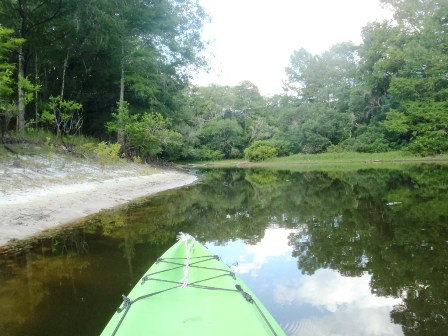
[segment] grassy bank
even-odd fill
[[[358,153],[354,152],[334,153],[308,154],[297,154],[285,157],[272,158],[261,162],[250,162],[245,159],[216,161],[203,163],[191,164],[195,167],[237,168],[264,167],[274,169],[284,169],[301,171],[312,170],[352,170],[372,168],[399,168],[410,164],[429,163],[439,163],[444,164],[448,163],[448,154],[426,157],[421,157],[405,151],[393,151],[395,152],[373,153]]]

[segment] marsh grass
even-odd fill
[[[285,169],[293,171],[311,171],[315,170],[336,171],[340,171],[366,169],[398,169],[403,168],[411,164],[432,163],[448,164],[448,154],[427,157],[417,156],[411,153],[403,151],[393,151],[395,152],[375,153],[358,153],[354,152],[332,153],[310,154],[297,154],[285,157],[279,157],[273,158],[260,162],[251,162],[242,159],[238,160],[231,160],[217,161],[194,164],[190,166],[202,167],[231,168],[237,167],[240,168],[250,168],[261,167],[273,169]]]

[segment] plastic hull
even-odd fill
[[[201,244],[193,239],[181,239],[163,254],[149,269],[124,300],[122,304],[109,322],[101,335],[124,335],[128,336],[137,335],[246,335],[285,335],[282,329],[263,305],[248,287],[233,272],[228,266]]]

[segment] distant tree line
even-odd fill
[[[339,43],[318,56],[303,49],[294,51],[287,68],[283,94],[270,97],[261,96],[256,86],[247,80],[234,87],[223,86],[195,87],[189,82],[191,71],[205,65],[199,54],[205,45],[200,36],[202,25],[207,16],[196,0],[69,1],[65,0],[0,0],[1,7],[0,54],[0,115],[4,130],[16,129],[19,134],[31,128],[46,128],[62,134],[81,132],[119,142],[123,152],[133,155],[162,157],[169,160],[190,159],[198,160],[247,157],[252,160],[261,160],[270,156],[331,151],[374,152],[405,149],[425,156],[448,151],[448,2],[432,0],[380,0],[395,13],[392,21],[370,23],[362,29],[363,44]]]

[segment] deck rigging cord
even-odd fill
[[[181,232],[178,236],[178,240],[180,240],[184,242],[186,253],[184,272],[184,276],[181,282],[182,282],[181,288],[185,288],[188,284],[188,278],[190,267],[190,257],[193,252],[195,242],[195,238],[190,235]]]
[[[240,294],[247,302],[254,305],[271,332],[273,336],[278,336],[270,322],[252,296],[248,293],[239,285],[235,285],[235,289],[231,288],[224,288],[204,285],[203,283],[220,277],[231,276],[235,281],[236,277],[235,273],[227,269],[216,268],[201,266],[204,262],[215,259],[220,261],[220,257],[216,255],[208,255],[191,257],[194,247],[195,239],[188,234],[180,233],[178,239],[185,242],[186,256],[183,258],[158,258],[156,263],[164,263],[172,265],[171,268],[151,273],[144,276],[141,281],[142,286],[148,281],[152,281],[163,282],[173,284],[173,286],[154,292],[140,296],[133,300],[130,299],[126,296],[122,294],[123,302],[117,310],[117,313],[123,313],[111,336],[115,336],[129,311],[133,304],[141,300],[175,289],[188,287],[208,290],[232,292]],[[189,283],[188,277],[190,268],[212,270],[220,273],[216,275]],[[179,282],[153,277],[163,273],[175,270],[180,268],[184,268],[183,278]]]

